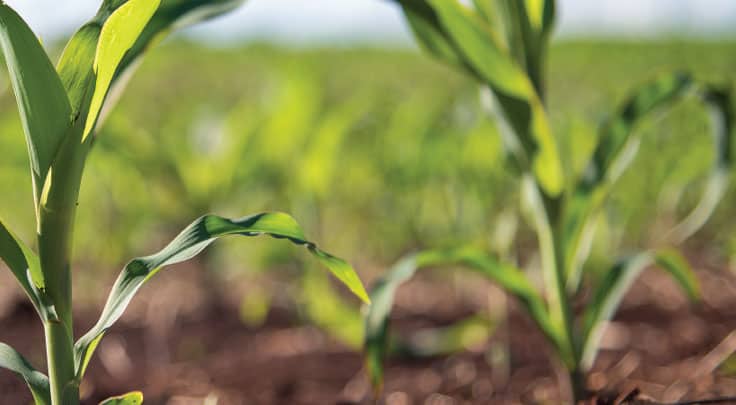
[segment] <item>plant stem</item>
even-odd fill
[[[587,390],[585,382],[585,373],[581,372],[579,368],[576,368],[568,372],[569,378],[570,386],[573,397],[573,403],[577,404],[587,399]]]
[[[51,402],[55,405],[74,405],[79,403],[78,385],[74,382],[75,376],[74,363],[73,344],[71,336],[64,323],[58,322],[46,322],[44,325],[45,330],[48,367],[48,371],[50,382]]]
[[[46,348],[52,405],[79,405],[78,384],[75,371],[72,305],[71,254],[71,246],[74,220],[84,164],[89,145],[80,145],[77,137],[69,137],[62,146],[52,170],[49,171],[43,192],[39,194],[38,229],[39,256],[47,294],[53,303],[59,320],[45,321]]]

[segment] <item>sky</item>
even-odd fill
[[[266,40],[290,44],[335,44],[360,42],[375,43],[410,43],[410,36],[399,11],[393,1],[385,0],[249,0],[241,9],[229,15],[187,31],[184,35],[215,41]],[[736,0],[558,0],[559,14],[557,33],[560,37],[609,36],[652,37],[675,34],[679,36],[710,37],[736,36]],[[95,12],[100,0],[5,0],[18,11],[44,40],[55,40],[67,35]]]

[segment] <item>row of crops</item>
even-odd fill
[[[99,14],[72,37],[56,70],[20,17],[5,5],[0,6],[3,46],[9,67],[0,97],[2,132],[27,136],[2,136],[0,253],[41,316],[47,335],[49,378],[40,375],[10,346],[0,346],[0,365],[24,376],[38,403],[77,403],[80,383],[96,346],[143,284],[162,267],[189,259],[220,236],[268,234],[306,247],[318,261],[295,255],[289,243],[244,243],[238,238],[212,248],[196,260],[220,289],[236,276],[262,286],[261,293],[243,298],[243,320],[258,325],[279,288],[268,289],[270,278],[299,279],[294,292],[306,318],[350,347],[365,350],[369,375],[376,389],[382,385],[382,361],[395,351],[388,322],[397,288],[421,267],[469,267],[510,292],[527,312],[567,372],[573,398],[585,399],[585,377],[596,358],[600,332],[641,270],[655,264],[669,271],[692,299],[699,297],[699,286],[684,257],[671,247],[685,240],[708,254],[727,257],[734,246],[733,220],[730,189],[732,120],[729,44],[579,42],[547,45],[554,15],[544,1],[538,15],[512,2],[501,16],[478,2],[472,9],[455,2],[402,2],[418,41],[444,64],[411,50],[351,49],[285,50],[262,46],[218,48],[173,41],[146,59],[111,112],[129,70],[163,29],[196,6],[186,3],[104,2]],[[97,325],[73,343],[70,282],[75,275],[75,299],[95,304],[105,298],[108,284],[128,257],[166,247],[163,251],[128,262],[118,279]],[[311,267],[321,263],[365,303],[362,315],[357,303]],[[324,251],[323,247],[354,264],[363,280],[373,280],[369,297],[350,265]],[[137,393],[108,403],[140,403]],[[583,309],[573,308],[573,300],[586,302]],[[234,220],[249,212],[267,212]],[[33,181],[27,176],[30,155]],[[23,244],[37,236],[39,244]]]

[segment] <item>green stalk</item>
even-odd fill
[[[48,368],[48,374],[50,381],[50,386],[51,400],[53,405],[75,405],[79,403],[79,394],[78,385],[75,381],[73,342],[64,324],[60,322],[44,322]]]
[[[46,341],[47,361],[50,383],[52,405],[75,405],[79,403],[78,386],[75,370],[73,332],[71,262],[71,246],[74,220],[85,158],[90,144],[80,145],[78,136],[69,136],[62,147],[39,195],[38,230],[38,245],[40,262],[46,285],[46,292],[56,308],[58,320],[44,322]],[[71,129],[81,135],[77,124]]]
[[[559,312],[562,317],[562,322],[569,352],[567,359],[562,359],[569,378],[570,389],[573,396],[573,404],[586,399],[585,373],[581,367],[582,355],[582,348],[578,338],[574,317],[568,294],[566,275],[569,264],[567,260],[564,235],[564,213],[565,194],[555,199],[545,199],[544,205],[548,218],[551,218],[552,230],[552,238],[554,246],[555,266],[554,270],[555,278],[554,288],[559,299]]]

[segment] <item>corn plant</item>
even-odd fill
[[[91,358],[105,333],[121,316],[141,286],[162,268],[192,258],[218,238],[229,235],[254,236],[265,234],[304,246],[343,283],[363,300],[369,299],[350,264],[323,251],[306,239],[301,228],[291,216],[281,213],[262,213],[233,220],[214,215],[205,215],[194,221],[163,249],[151,255],[135,258],[127,264],[114,284],[98,322],[75,342],[72,327],[71,239],[79,189],[85,164],[104,114],[114,101],[113,93],[119,90],[146,49],[174,28],[229,11],[241,4],[241,0],[104,0],[96,16],[72,35],[55,68],[34,33],[14,10],[0,1],[0,41],[17,101],[28,150],[36,218],[37,250],[17,238],[4,221],[0,221],[0,257],[10,269],[40,316],[44,328],[48,376],[33,368],[23,356],[7,345],[0,343],[0,366],[16,373],[25,380],[37,404],[70,405],[79,404],[79,386]],[[106,400],[106,404],[140,404],[143,396],[137,392]]]
[[[654,264],[668,271],[692,299],[699,295],[698,283],[687,263],[676,251],[669,248],[655,248],[621,258],[597,283],[583,283],[583,270],[595,232],[595,224],[617,181],[636,155],[641,136],[636,130],[636,124],[645,117],[680,99],[688,97],[701,100],[712,113],[715,150],[715,163],[706,183],[702,199],[685,219],[670,232],[667,244],[682,241],[700,228],[711,214],[725,191],[729,172],[733,114],[730,89],[701,83],[685,73],[664,74],[634,90],[618,109],[601,125],[594,150],[583,173],[575,173],[562,163],[572,158],[564,155],[550,127],[547,111],[545,76],[546,54],[555,16],[555,0],[474,0],[470,2],[455,0],[397,0],[420,45],[435,57],[472,77],[482,87],[482,95],[499,126],[507,156],[520,177],[522,210],[537,236],[544,291],[538,291],[525,273],[514,265],[474,247],[423,251],[404,258],[373,287],[371,294],[373,303],[366,316],[365,348],[368,368],[374,385],[379,388],[383,377],[382,361],[389,347],[388,319],[396,289],[423,267],[443,265],[465,266],[497,283],[518,300],[554,349],[568,373],[574,400],[585,397],[585,376],[593,364],[605,322],[612,316],[628,288],[644,268]],[[582,298],[582,290],[590,291],[589,299],[580,313],[573,313],[572,301]]]

